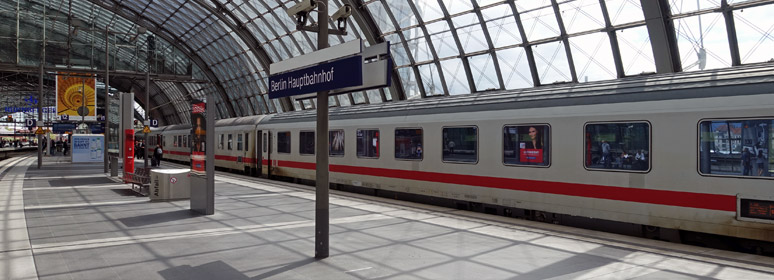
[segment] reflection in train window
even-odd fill
[[[267,134],[269,133],[264,133],[263,136],[262,145],[263,143],[263,152],[266,153],[267,151],[268,143],[267,138]]]
[[[443,134],[442,144],[443,150],[443,161],[470,163],[475,163],[478,161],[477,154],[477,127],[443,127]]]
[[[357,156],[363,158],[379,158],[379,130],[373,129],[358,129],[356,132],[357,138],[356,143],[357,152]]]
[[[771,177],[774,172],[774,164],[772,160],[774,144],[774,119],[746,119],[744,120],[713,120],[700,122],[699,168],[702,174],[744,176]]]
[[[290,142],[290,132],[278,132],[277,135],[277,152],[280,153],[290,153],[291,149]]]
[[[505,126],[503,129],[503,158],[504,164],[513,165],[522,165],[545,166],[549,165],[549,125],[522,125],[520,126]]]
[[[219,140],[218,149],[221,149],[222,150],[224,146],[224,135],[222,134],[219,135]]]
[[[186,147],[190,146],[188,144],[188,135],[183,135],[182,147]]]
[[[645,122],[633,122],[629,123],[599,123],[587,124],[585,128],[585,163],[586,168],[617,170],[645,171],[649,170],[650,154],[650,124]]]
[[[395,159],[421,160],[423,157],[423,130],[420,128],[408,128],[404,129],[395,129]]]
[[[299,153],[303,155],[314,155],[315,151],[315,135],[314,131],[301,131],[299,135]]]
[[[177,147],[178,145],[178,136],[173,136],[173,147]]]
[[[344,156],[344,130],[330,130],[329,133],[329,156]]]
[[[233,136],[232,134],[228,134],[227,141],[227,150],[232,150],[233,148]]]
[[[242,151],[243,149],[243,135],[240,133],[238,133],[237,136],[237,149],[238,151]]]

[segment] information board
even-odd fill
[[[355,56],[347,58],[341,59],[330,62],[312,66],[281,74],[269,76],[269,98],[277,98],[304,94],[309,93],[362,85],[363,81],[362,72],[362,56]]]
[[[79,162],[103,162],[104,139],[104,135],[88,134],[74,134],[71,141],[72,145],[72,162],[76,163]]]

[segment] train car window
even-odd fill
[[[263,148],[263,152],[266,153],[267,151],[268,144],[267,139],[267,133],[264,133],[263,136],[262,144]]]
[[[585,157],[584,164],[586,168],[593,169],[618,170],[633,171],[646,171],[650,169],[651,156],[650,151],[650,124],[646,122],[621,122],[617,123],[594,123],[586,124],[585,129]]]
[[[244,150],[247,151],[249,150],[249,146],[250,142],[249,141],[249,137],[250,133],[245,133],[245,143],[244,141],[245,145]]]
[[[301,131],[299,135],[299,153],[303,155],[313,155],[315,152],[315,135],[313,131]]]
[[[329,133],[329,156],[344,156],[344,130],[330,130]]]
[[[218,149],[222,150],[224,147],[224,135],[222,134],[220,134],[219,137]]]
[[[277,140],[277,152],[280,153],[289,153],[291,152],[290,137],[290,132],[278,132],[276,136]]]
[[[550,150],[549,139],[550,126],[544,125],[506,125],[503,129],[503,163],[507,165],[550,166],[550,160],[549,152]]]
[[[395,130],[395,159],[418,160],[423,160],[423,130],[420,128],[403,128]]]
[[[708,120],[699,122],[700,135],[699,144],[699,170],[702,175],[733,176],[771,177],[774,172],[774,162],[772,158],[774,154],[774,119],[745,119],[741,120]]]
[[[188,135],[183,135],[183,138],[182,147],[186,147],[190,146],[188,144]]]
[[[173,147],[177,147],[178,145],[178,138],[177,136],[173,136]]]
[[[232,134],[228,134],[227,141],[227,150],[233,150],[233,136]]]
[[[238,135],[237,133],[237,149],[238,151],[242,151],[243,149],[243,136],[240,132]]]
[[[357,157],[364,158],[379,158],[379,130],[373,129],[358,129],[356,132],[356,141]]]
[[[478,159],[477,154],[477,141],[478,143],[477,127],[473,126],[469,127],[443,127],[442,157],[443,161],[451,162],[472,163],[477,163]]]
[[[162,139],[162,147],[167,147],[166,143],[167,137],[168,136],[163,136]]]

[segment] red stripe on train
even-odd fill
[[[329,169],[332,172],[402,179],[440,183],[456,184],[483,187],[552,194],[624,201],[704,209],[736,212],[736,196],[662,190],[644,189],[569,183],[506,178],[417,171],[353,166],[339,165],[330,165]],[[285,161],[279,161],[277,166],[314,170],[316,165],[312,163]]]
[[[631,188],[582,184],[506,178],[419,171],[341,165],[330,165],[329,170],[332,172],[421,181],[464,185],[532,192],[593,198],[684,207],[736,212],[736,196],[698,193],[662,190]],[[316,168],[316,163],[290,161],[277,161],[278,167],[285,167],[312,170]],[[216,155],[216,159],[220,160],[237,161],[237,157],[221,155]],[[262,163],[267,166],[268,160],[264,159]],[[254,162],[252,158],[242,158]],[[189,154],[179,153],[185,155]]]

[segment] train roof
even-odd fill
[[[330,108],[330,120],[451,113],[504,110],[511,109],[582,105],[693,98],[774,93],[774,63],[764,63],[754,65],[697,72],[686,72],[658,75],[648,75],[607,81],[550,85],[534,88],[431,98],[418,99],[405,102],[391,102],[368,105]],[[316,110],[308,110],[276,114],[269,119],[271,123],[313,121],[316,117]]]

